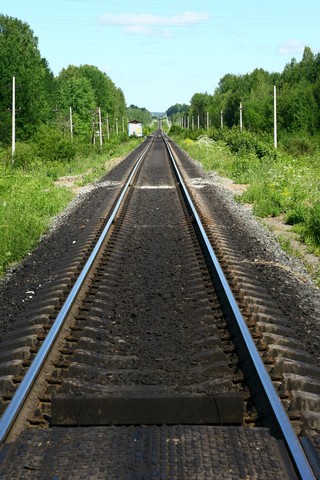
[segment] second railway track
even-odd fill
[[[105,441],[105,456],[110,450],[110,462],[97,461],[86,464],[88,478],[312,478],[317,475],[316,441],[307,437],[303,447],[294,431],[319,431],[318,419],[320,372],[304,352],[300,351],[286,362],[279,362],[275,353],[279,349],[295,350],[277,320],[276,308],[238,261],[231,242],[224,238],[223,231],[202,208],[201,218],[206,228],[207,240],[202,239],[196,212],[186,202],[189,192],[182,184],[181,173],[174,173],[175,154],[171,151],[170,142],[159,132],[145,142],[145,147],[121,197],[114,205],[120,208],[113,215],[108,212],[78,259],[80,266],[92,259],[79,284],[79,290],[69,305],[67,296],[71,287],[69,278],[61,278],[54,289],[57,300],[45,303],[35,318],[9,333],[0,347],[3,415],[0,425],[3,445],[3,458],[0,471],[4,478],[42,478],[43,473],[60,478],[77,478],[77,465],[70,466],[67,460],[61,460],[61,465],[34,461],[37,443],[45,444],[52,457],[55,443],[81,443],[81,434],[94,450],[94,435]],[[269,378],[268,371],[258,365],[252,366],[247,345],[240,336],[241,326],[232,324],[236,315],[243,321],[238,305],[223,290],[225,278],[218,276],[206,243],[208,238],[217,251],[244,315],[275,385],[267,388],[256,372]],[[39,361],[39,354],[62,303],[61,326],[54,332],[55,342]],[[306,394],[299,397],[306,403],[299,409],[287,391],[291,382],[293,389],[305,387]],[[13,407],[25,385],[24,374],[30,375],[33,368],[39,373],[25,388],[25,397],[13,413]],[[130,467],[113,448],[118,443],[123,456],[131,454]],[[94,247],[95,238],[108,228],[99,248]],[[58,470],[64,465],[71,469],[67,475]],[[285,413],[285,407],[295,422],[291,425]],[[17,464],[18,457],[28,466],[22,467]],[[284,409],[276,394],[277,389],[282,397]],[[274,404],[278,404],[279,412],[274,413]],[[143,461],[147,448],[149,458]],[[282,444],[289,449],[283,454]],[[289,360],[293,368],[287,372]]]

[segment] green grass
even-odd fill
[[[302,241],[314,247],[317,252],[320,247],[320,153],[315,147],[312,154],[306,155],[302,154],[294,156],[286,150],[280,149],[276,152],[273,148],[265,144],[265,139],[244,132],[242,138],[238,132],[231,131],[224,133],[224,141],[219,138],[223,135],[217,131],[209,132],[209,137],[201,137],[196,140],[186,137],[186,132],[183,136],[174,136],[175,140],[194,158],[202,163],[206,171],[214,170],[220,175],[233,179],[235,183],[248,185],[247,189],[241,196],[237,197],[237,201],[253,204],[253,213],[261,217],[284,215],[287,223],[294,226],[295,230],[299,233]],[[194,131],[190,134],[194,138]],[[290,143],[288,137],[285,142]]]
[[[93,182],[103,176],[109,169],[110,159],[123,156],[132,150],[140,143],[141,139],[132,139],[124,143],[100,150],[99,148],[89,148],[85,154],[77,154],[73,160],[67,162],[51,161],[47,162],[30,155],[30,148],[21,147],[19,153],[19,165],[12,166],[10,162],[5,161],[8,157],[8,152],[0,149],[0,276],[5,274],[9,266],[18,262],[37,245],[42,234],[47,231],[54,216],[63,211],[74,196],[71,190],[66,187],[56,186],[55,181],[61,177],[71,175],[79,175],[81,185]]]
[[[42,233],[48,228],[51,218],[62,210],[72,198],[72,193],[66,189],[56,188],[48,177],[42,173],[35,175],[26,174],[21,172],[2,171],[0,182],[0,228],[1,232],[0,243],[0,273],[4,273],[9,265],[19,260],[29,252],[36,244]]]

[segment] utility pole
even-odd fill
[[[118,136],[119,131],[118,126],[118,119],[117,117],[115,121],[116,123],[116,135]]]
[[[106,123],[107,137],[108,141],[110,138],[109,123],[109,117],[107,114],[106,119]]]
[[[240,130],[242,133],[243,125],[243,111],[242,102],[240,102]]]
[[[69,113],[70,129],[70,135],[72,141],[73,138],[73,125],[72,112],[72,108],[70,105],[69,109]]]
[[[15,142],[16,141],[15,124],[15,112],[16,108],[15,103],[15,77],[13,77],[12,84],[12,163],[14,163]]]
[[[274,85],[274,148],[277,149],[277,96],[276,85]]]
[[[209,125],[210,127],[209,122],[209,112],[207,112],[207,130],[209,130]]]
[[[220,115],[220,124],[222,130],[223,128],[223,110],[221,110]]]
[[[99,129],[99,136],[100,142],[100,146],[101,148],[103,143],[102,134],[102,128],[101,113],[101,109],[102,108],[98,107],[98,113]]]
[[[200,129],[200,115],[198,115],[197,118],[197,128]]]

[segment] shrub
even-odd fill
[[[184,129],[181,127],[175,124],[173,124],[170,129],[169,134],[170,135],[183,135]]]
[[[298,204],[294,208],[288,211],[285,218],[285,223],[288,225],[296,225],[304,222],[305,220],[306,214],[306,210],[302,205]]]
[[[241,195],[241,201],[244,202],[253,203],[253,211],[257,216],[263,217],[272,216],[272,217],[280,215],[282,213],[283,209],[281,201],[281,195],[278,189],[271,184],[265,183],[258,183],[249,187],[245,193]]]
[[[316,150],[316,146],[315,142],[310,139],[307,135],[300,134],[298,135],[292,135],[285,138],[282,143],[284,148],[290,155],[297,156],[311,155],[314,154]]]
[[[320,245],[320,203],[316,203],[314,206],[309,209],[307,215],[302,235],[303,238],[318,246]]]
[[[243,154],[252,153],[261,159],[267,157],[274,160],[277,158],[277,152],[270,142],[269,138],[265,139],[264,137],[245,130],[241,132],[238,127],[235,127],[230,129],[225,128],[223,129],[215,129],[209,133],[212,139],[219,140],[223,140],[229,147],[233,153],[239,153]]]
[[[36,148],[34,144],[28,143],[17,142],[14,154],[13,163],[14,167],[26,169],[29,166],[34,162],[37,156],[36,153]]]
[[[75,158],[76,152],[76,146],[74,142],[69,138],[63,136],[63,134],[59,131],[50,127],[43,125],[39,129],[35,137],[35,141],[37,148],[37,152],[38,156],[44,160],[51,161],[64,161],[69,162]]]

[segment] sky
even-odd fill
[[[238,75],[251,72],[256,68],[262,68],[270,72],[282,72],[284,67],[293,58],[300,62],[305,45],[315,53],[320,52],[320,0],[200,0],[196,1],[186,0],[79,0],[0,0],[0,13],[17,18],[29,24],[38,40],[38,48],[55,75],[70,65],[94,65],[107,74],[124,93],[127,105],[133,104],[153,112],[163,112],[176,103],[189,104],[194,93],[213,93],[224,75],[230,73]]]

